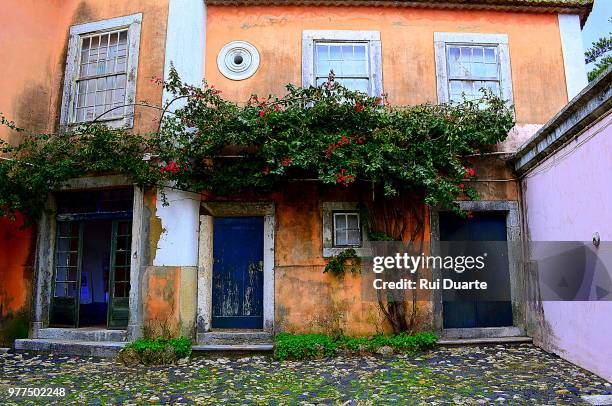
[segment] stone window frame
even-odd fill
[[[380,35],[379,31],[328,30],[327,30],[304,30],[302,33],[302,87],[316,86],[315,75],[314,47],[317,42],[359,42],[368,44],[369,72],[370,77],[368,94],[371,96],[381,96],[383,92],[382,69],[382,55]]]
[[[103,119],[97,120],[112,128],[132,128],[134,123],[134,116],[139,55],[140,38],[143,13],[137,13],[130,15],[71,26],[68,46],[67,59],[65,68],[60,120],[60,125],[64,127],[77,123],[75,119],[76,82],[80,56],[81,42],[83,36],[126,28],[128,29],[128,54],[126,70],[125,106],[124,115],[110,119]]]
[[[450,102],[449,80],[447,54],[446,49],[447,45],[486,46],[496,46],[498,50],[499,65],[500,71],[500,93],[502,98],[512,103],[514,102],[512,84],[511,65],[510,60],[508,34],[464,33],[434,32],[435,57],[438,103],[446,103]]]
[[[370,242],[368,238],[367,231],[360,218],[361,236],[361,247],[334,247],[334,225],[333,214],[336,212],[359,212],[359,202],[322,202],[320,207],[322,222],[322,231],[323,257],[327,258],[335,256],[348,249],[353,248],[356,252],[357,256],[362,257],[366,257],[371,256],[372,251]]]

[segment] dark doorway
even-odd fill
[[[92,326],[101,326],[106,327],[108,310],[110,265],[112,222],[108,220],[92,220],[84,223],[83,232],[82,263],[79,304],[79,326],[83,327]]]
[[[50,313],[50,324],[54,326],[77,327],[125,328],[128,322],[129,304],[131,252],[131,226],[133,189],[109,189],[84,192],[65,192],[57,195],[58,208],[53,291]]]
[[[213,305],[212,322],[212,328],[230,328],[259,329],[263,328],[263,232],[264,224],[263,217],[236,217],[234,218],[215,218],[214,222],[213,255],[214,259],[213,270],[213,282],[212,301]]]
[[[440,242],[448,241],[457,243],[445,244],[447,252],[442,254],[451,256],[468,255],[476,256],[482,254],[482,247],[489,242],[507,241],[506,218],[506,213],[492,212],[475,212],[472,219],[462,218],[451,212],[441,212],[439,216],[440,234]],[[494,300],[490,297],[480,299],[471,292],[457,291],[443,291],[443,322],[444,328],[501,327],[513,325],[512,316],[512,308],[510,300]],[[486,280],[487,276],[494,281],[496,291],[501,292],[500,297],[510,298],[510,280],[507,244],[489,243],[489,247],[493,246],[496,252],[487,258],[487,271],[480,279]],[[468,243],[475,241],[483,242],[483,245]],[[465,277],[469,277],[466,272]]]

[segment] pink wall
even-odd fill
[[[528,235],[531,241],[591,241],[594,232],[600,233],[602,244],[599,249],[606,252],[612,241],[612,127],[612,113],[607,114],[590,129],[529,172],[522,182]],[[550,302],[543,302],[545,325],[541,344],[545,347],[574,363],[612,381],[612,301],[586,302]]]

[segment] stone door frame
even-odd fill
[[[198,268],[196,336],[198,342],[203,342],[204,334],[211,331],[212,312],[213,242],[214,231],[213,226],[214,217],[237,217],[260,216],[264,217],[264,241],[263,270],[264,274],[263,291],[263,330],[272,333],[274,329],[274,257],[275,217],[275,206],[273,202],[202,202],[201,206],[205,214],[200,216],[200,226]]]

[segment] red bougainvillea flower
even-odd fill
[[[462,183],[461,183],[457,186],[461,189],[464,189],[465,187],[466,186]]]
[[[474,217],[473,213],[472,211],[468,211],[466,214],[466,218],[469,219],[473,219]]]
[[[344,136],[343,135],[337,145],[340,146],[346,145],[346,144],[350,143],[350,141],[348,137]]]
[[[263,118],[263,116],[264,118],[266,114],[265,110],[261,110],[259,113],[259,117]]]
[[[169,162],[169,163],[159,169],[163,172],[167,172],[175,174],[179,172],[180,171],[180,167],[179,166],[176,162],[172,161]]]
[[[284,167],[288,167],[292,162],[291,158],[287,157],[284,157],[281,162],[282,166]]]
[[[350,183],[354,182],[355,178],[355,176],[347,173],[346,169],[342,168],[339,173],[335,174],[337,184],[341,184],[346,187],[348,187]]]
[[[465,176],[469,178],[474,177],[476,176],[476,172],[474,168],[466,168],[465,171]]]
[[[356,112],[363,112],[365,108],[361,103],[358,102],[356,103],[354,108]]]

